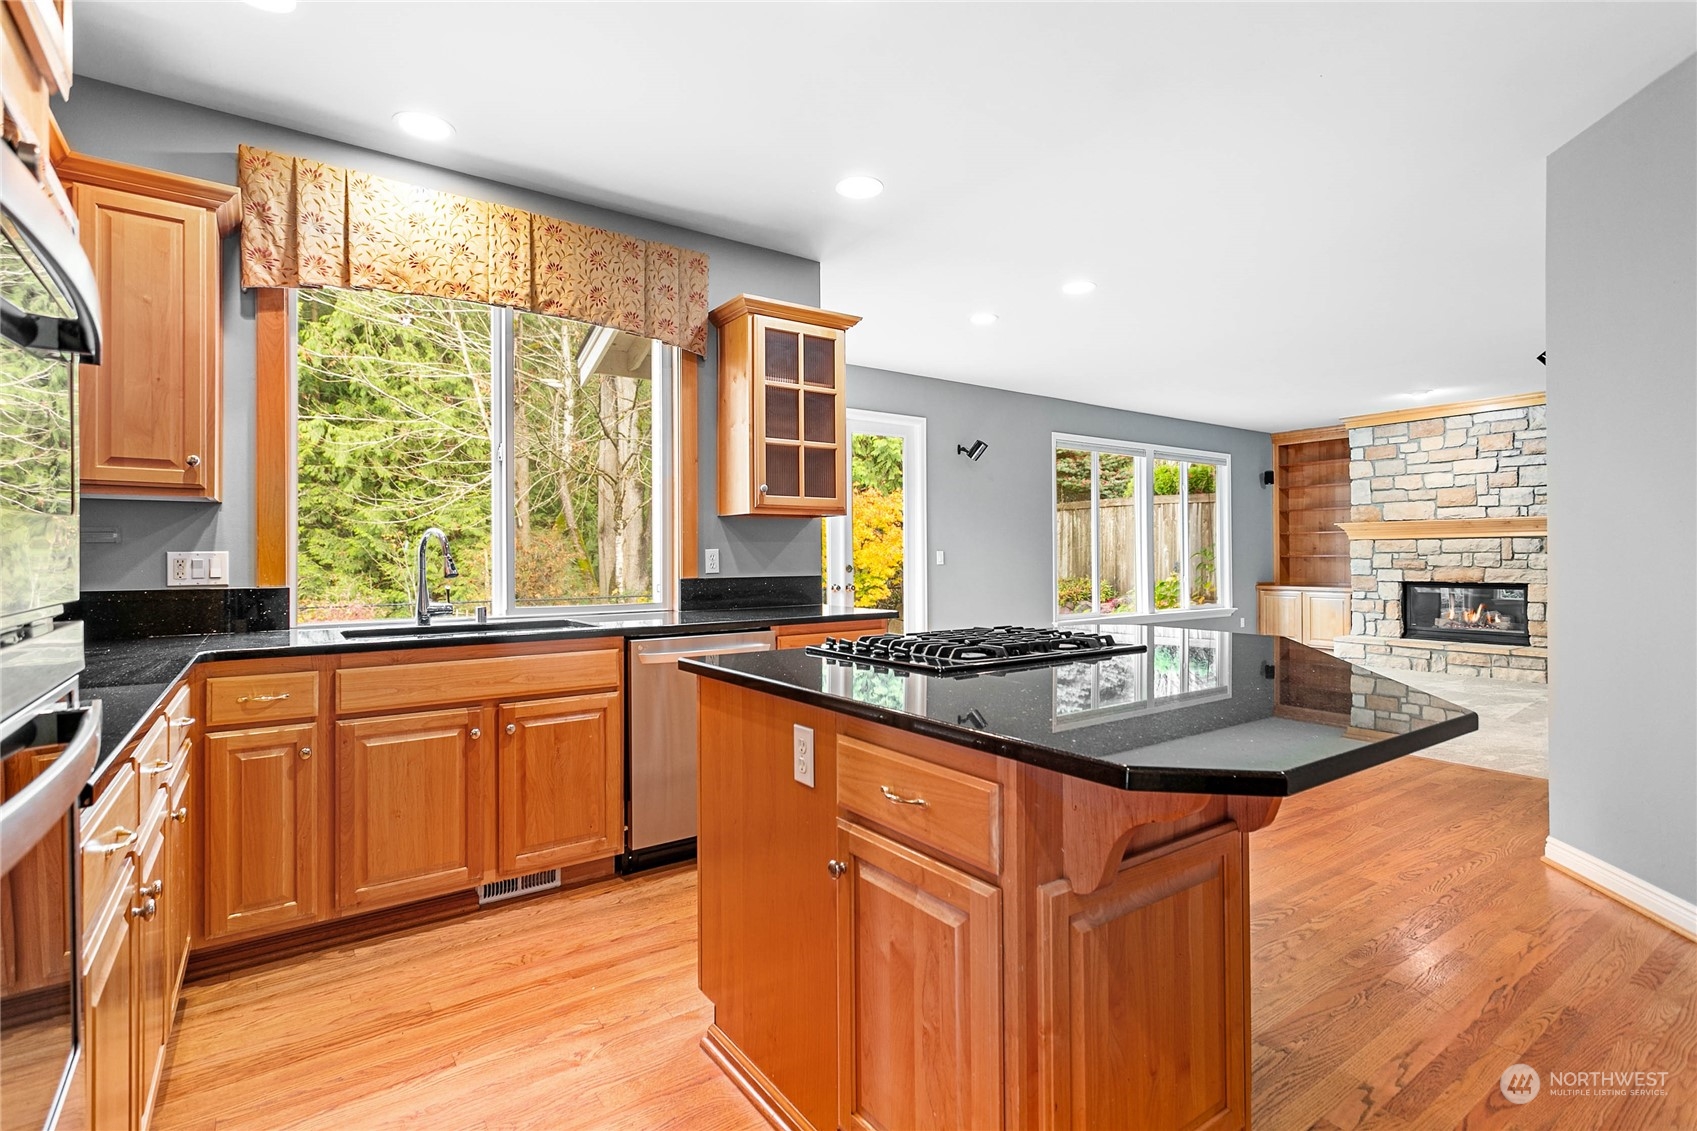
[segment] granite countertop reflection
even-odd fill
[[[822,605],[785,605],[768,607],[653,610],[570,615],[587,627],[560,627],[503,633],[498,641],[470,640],[462,636],[347,639],[338,627],[312,626],[266,631],[188,634],[86,643],[85,668],[81,681],[82,698],[103,700],[101,769],[135,736],[142,722],[160,706],[168,689],[197,662],[404,649],[426,650],[480,643],[528,642],[606,637],[629,638],[676,635],[682,632],[733,632],[790,624],[888,618],[889,611],[865,609],[845,610]]]
[[[1478,729],[1476,714],[1397,681],[1284,638],[1187,628],[1103,625],[1089,628],[1149,647],[1145,653],[957,676],[938,676],[828,658],[796,650],[684,660],[680,666],[702,675],[1116,787],[1131,789],[1285,797]]]

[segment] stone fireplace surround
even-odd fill
[[[1474,675],[1527,682],[1548,681],[1548,552],[1543,520],[1547,513],[1546,438],[1542,397],[1530,396],[1432,418],[1350,423],[1352,521],[1341,526],[1350,534],[1351,618],[1349,635],[1335,639],[1334,651],[1340,657],[1384,669]],[[1527,584],[1529,646],[1403,638],[1402,582]]]

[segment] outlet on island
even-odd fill
[[[167,586],[229,586],[229,556],[227,551],[167,552]]]

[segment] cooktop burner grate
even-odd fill
[[[852,639],[827,638],[823,644],[807,647],[806,652],[819,656],[945,675],[1090,659],[1147,651],[1146,645],[1123,642],[1107,635],[1011,626],[997,626],[869,636]]]

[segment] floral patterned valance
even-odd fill
[[[701,355],[706,343],[708,258],[706,254],[270,151],[241,146],[238,158],[243,207],[241,284],[245,287],[339,286],[458,298],[552,314],[644,335]]]

